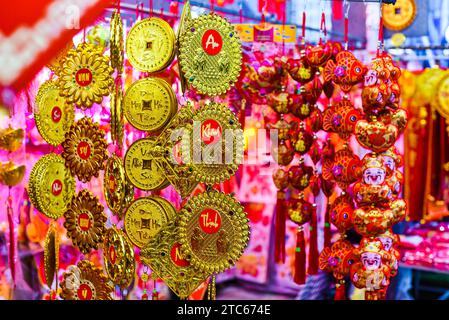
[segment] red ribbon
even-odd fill
[[[348,31],[349,21],[348,17],[345,17],[344,22],[344,41],[346,47],[348,43]]]
[[[318,245],[317,222],[317,217],[316,206],[314,206],[314,210],[311,218],[310,225],[309,241],[308,270],[308,274],[311,275],[316,275],[318,272],[318,266],[319,262],[318,260],[319,256],[318,249]]]
[[[377,56],[379,56],[381,49],[383,46],[384,41],[383,26],[383,18],[384,17],[380,16],[379,26],[378,41]]]
[[[298,284],[305,284],[306,276],[305,268],[306,266],[306,262],[305,241],[303,227],[299,227],[297,231],[297,239],[295,257],[294,282]]]
[[[302,40],[306,39],[305,38],[306,26],[306,13],[307,12],[303,11],[302,18]]]
[[[331,245],[331,238],[330,219],[330,207],[329,200],[326,201],[328,201],[325,214],[324,225],[324,247],[330,247]]]
[[[275,263],[285,263],[285,238],[286,230],[285,232],[286,224],[286,216],[285,193],[282,191],[278,191],[277,194],[276,215],[275,222]]]

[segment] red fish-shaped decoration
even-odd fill
[[[359,177],[361,173],[361,160],[351,151],[347,145],[342,149],[337,151],[333,160],[329,159],[325,159],[323,164],[322,171],[323,178],[327,180],[333,180],[344,190],[352,183],[356,181]]]
[[[339,136],[343,139],[348,139],[353,132],[355,126],[357,122],[362,119],[362,115],[359,110],[355,109],[352,103],[347,99],[343,99],[325,110],[323,114],[323,129],[328,132],[338,133]]]
[[[353,227],[352,221],[353,217],[354,205],[351,197],[347,193],[343,193],[335,199],[331,206],[330,213],[330,217],[332,224],[334,224],[339,232],[339,233],[343,234],[347,231]]]
[[[345,92],[349,92],[354,85],[362,81],[367,70],[363,63],[357,59],[355,57],[351,52],[347,51],[342,51],[337,54],[336,58],[336,62],[330,60],[326,63],[323,74],[325,81],[333,81],[337,85]]]

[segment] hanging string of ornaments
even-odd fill
[[[278,114],[278,118],[268,127],[278,129],[279,143],[272,148],[272,156],[280,167],[273,172],[273,180],[278,189],[276,214],[275,261],[281,263],[285,262],[285,221],[287,217],[298,225],[297,240],[293,278],[296,283],[305,284],[307,274],[312,275],[317,273],[317,219],[316,204],[305,198],[304,190],[309,187],[313,196],[317,198],[321,189],[327,198],[336,198],[327,207],[324,216],[324,248],[319,257],[319,268],[332,273],[336,281],[335,299],[346,299],[345,279],[349,278],[356,287],[365,290],[365,299],[370,300],[384,299],[391,277],[397,275],[399,253],[396,247],[399,238],[390,229],[405,217],[406,203],[400,199],[403,181],[402,175],[399,169],[404,161],[393,145],[406,128],[407,118],[405,110],[399,108],[400,89],[398,83],[401,71],[388,54],[383,51],[383,20],[380,16],[378,49],[375,58],[366,66],[348,50],[349,4],[345,1],[344,33],[345,37],[344,48],[338,43],[322,40],[326,35],[324,9],[321,21],[321,37],[317,45],[307,44],[305,39],[306,9],[302,13],[303,27],[298,59],[286,58],[274,59],[270,62],[266,60],[255,70],[258,79],[250,84],[254,90],[266,93],[266,103]],[[353,134],[362,147],[370,151],[361,159],[352,151],[349,141]],[[360,84],[363,86],[361,108],[355,106],[349,93]],[[363,237],[356,248],[346,238],[346,234],[352,228]],[[304,227],[309,222],[309,257],[307,273],[305,267],[306,261]],[[318,141],[316,133],[322,129],[334,137],[325,141]],[[336,228],[341,236],[335,243],[331,244],[331,222]],[[316,104],[323,91],[329,104],[322,109]],[[292,92],[288,92],[292,79],[299,86]],[[306,165],[304,156],[308,153],[314,167]],[[294,164],[295,154],[299,155],[298,164]],[[339,138],[340,143],[333,143],[336,134]],[[272,83],[268,91],[265,83]]]

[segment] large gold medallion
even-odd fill
[[[103,258],[105,269],[108,275],[110,280],[116,285],[120,284],[125,275],[127,264],[126,253],[127,255],[126,246],[126,236],[123,231],[118,229],[114,226],[106,230],[103,246]]]
[[[147,72],[157,72],[168,67],[174,57],[175,47],[175,35],[172,29],[168,23],[160,18],[153,17],[141,20],[132,27],[128,34],[126,41],[126,49],[127,57],[132,66],[140,71]]]
[[[232,196],[216,191],[210,191],[198,195],[191,198],[182,209],[179,216],[179,228],[178,237],[184,256],[189,260],[193,267],[201,271],[209,274],[222,272],[233,265],[241,256],[249,241],[249,221],[241,204],[235,200]]]
[[[186,31],[181,35],[179,51],[180,64],[188,84],[192,85],[199,93],[214,96],[224,94],[236,82],[241,70],[242,58],[242,52],[238,34],[234,28],[226,19],[215,14],[204,15],[192,20],[189,24]]]
[[[200,284],[206,280],[209,274],[194,269],[182,253],[181,246],[177,239],[177,229],[175,223],[171,222],[162,228],[156,236],[142,249],[140,254],[142,262],[150,267],[155,275],[163,280],[177,296],[183,299],[187,298]]]
[[[114,85],[114,89],[111,93],[110,98],[110,121],[111,139],[122,149],[124,138],[124,124],[123,109],[122,111],[123,105],[123,94],[121,85]]]
[[[76,246],[83,254],[87,254],[93,249],[97,249],[98,247],[103,241],[106,229],[105,224],[107,220],[107,216],[104,212],[104,208],[97,197],[93,196],[91,192],[85,189],[84,189],[79,192],[77,196],[73,198],[71,203],[64,214],[65,219],[64,226],[67,231],[67,237],[71,239],[74,246]]]
[[[59,88],[54,81],[48,81],[41,85],[36,96],[35,104],[34,117],[38,131],[45,141],[54,146],[61,144],[65,140],[65,135],[69,130],[74,121],[75,114],[73,105],[67,104],[64,98],[59,95]]]
[[[157,78],[145,78],[135,82],[130,86],[126,92],[123,102],[124,113],[128,121],[136,128],[143,131],[153,132],[162,129],[170,120],[172,116],[177,109],[177,102],[175,94],[172,88],[165,80]]]
[[[158,196],[152,196],[152,198],[158,202],[169,215],[170,216],[175,217],[177,214],[176,208],[173,205],[173,204],[166,199],[162,197]]]
[[[384,26],[389,29],[397,31],[403,30],[411,25],[415,19],[417,12],[415,0],[396,0],[396,3],[394,5],[388,4],[382,4],[382,14]]]
[[[59,265],[59,242],[56,225],[52,223],[49,228],[46,235],[44,243],[44,263],[45,279],[48,287],[51,288],[58,271]]]
[[[156,164],[157,160],[153,157],[152,153],[155,143],[153,139],[147,138],[145,139],[141,139],[136,141],[130,146],[125,155],[124,161],[125,165],[125,173],[131,183],[136,187],[142,190],[149,191],[163,189],[168,185],[168,181],[165,176],[164,171]]]
[[[193,119],[193,125],[190,131],[187,126],[182,139],[182,159],[184,164],[188,167],[192,178],[196,181],[211,185],[225,181],[234,175],[243,159],[244,145],[243,133],[240,123],[237,118],[227,106],[213,102],[203,106],[194,112]]]
[[[126,212],[124,223],[126,232],[133,244],[141,248],[145,247],[152,238],[157,234],[160,229],[171,221],[174,217],[170,211],[165,211],[158,201],[157,201],[151,197],[146,197],[144,198],[140,198],[134,201],[129,207]]]
[[[123,28],[123,22],[120,14],[118,10],[114,10],[111,16],[110,31],[110,49],[111,63],[111,67],[117,69],[118,74],[122,74],[123,72],[124,51]]]
[[[86,260],[82,260],[78,262],[77,266],[70,266],[63,276],[63,279],[60,284],[62,290],[61,294],[61,298],[65,300],[113,300],[111,295],[113,287],[108,284],[108,279],[101,268],[95,266],[92,262]]]
[[[65,167],[64,160],[61,156],[54,154],[48,154],[39,159],[33,167],[30,174],[29,183],[29,190],[31,202],[39,211],[48,217],[53,219],[57,219],[63,215],[67,206],[71,201],[74,195],[76,186],[74,178],[70,175],[70,171]]]
[[[438,83],[437,88],[437,94],[434,105],[438,113],[446,119],[448,120],[449,118],[449,71],[448,73],[447,71]]]
[[[104,174],[103,185],[103,189],[107,205],[115,215],[121,216],[121,210],[123,210],[126,193],[126,188],[125,184],[126,182],[125,171],[123,166],[122,161],[118,156],[114,154],[107,160],[105,169]]]
[[[60,94],[66,98],[67,103],[73,103],[77,106],[84,109],[89,108],[95,103],[101,103],[104,96],[109,95],[109,90],[113,83],[112,74],[113,70],[109,65],[109,58],[102,54],[102,47],[96,46],[86,43],[81,43],[77,48],[69,51],[63,62],[58,80],[58,85],[60,89]]]

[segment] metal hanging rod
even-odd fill
[[[444,50],[449,49],[449,46],[447,45],[407,45],[409,46],[404,46],[396,47],[392,46],[385,48],[388,50],[393,50],[397,49],[401,50],[409,49],[418,51],[421,50]]]
[[[378,3],[381,1],[379,0],[347,0],[346,1],[347,2],[370,3]],[[382,3],[387,4],[396,4],[396,1],[398,0],[382,0]],[[327,1],[337,1],[341,2],[345,1],[345,0],[324,0]]]

